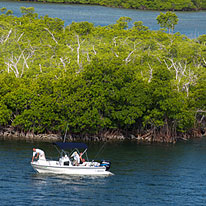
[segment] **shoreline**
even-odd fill
[[[118,6],[118,7],[110,5],[103,5],[96,3],[92,4],[88,3],[84,3],[78,2],[79,3],[69,2],[47,2],[47,0],[43,1],[33,0],[6,0],[9,2],[21,2],[34,3],[51,4],[60,4],[65,5],[63,4],[70,5],[80,5],[97,6],[101,6],[110,8],[125,9],[135,10],[146,11],[155,11],[164,12],[168,11],[177,12],[192,12],[205,11],[206,9],[206,8],[191,8],[179,10],[175,9],[152,9],[143,7],[139,8],[135,8],[131,7],[127,8],[122,6]]]
[[[115,131],[108,131],[97,134],[96,135],[92,134],[67,134],[65,140],[68,142],[78,141],[87,142],[106,142],[127,141],[131,141],[139,143],[153,143],[174,144],[179,141],[187,141],[191,139],[200,138],[206,136],[206,131],[205,131],[194,130],[187,134],[185,133],[179,136],[175,137],[167,136],[163,134],[160,134],[157,139],[157,137],[155,138],[151,131],[143,134],[136,134],[138,135],[130,134],[124,135],[123,133]],[[17,131],[12,128],[0,128],[0,140],[17,140],[28,141],[48,142],[52,142],[63,141],[64,137],[63,135],[59,134],[50,133],[40,134],[35,134],[31,132],[21,132]]]

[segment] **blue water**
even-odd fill
[[[100,6],[78,5],[60,4],[50,4],[30,2],[12,2],[2,0],[4,1],[0,1],[0,8],[5,7],[14,11],[14,15],[19,16],[21,15],[20,10],[20,6],[30,7],[34,7],[39,16],[43,16],[47,14],[51,17],[57,17],[65,21],[65,26],[69,24],[73,21],[77,22],[84,21],[88,21],[94,23],[97,27],[97,25],[106,26],[104,25],[114,24],[120,17],[124,16],[131,17],[133,21],[130,23],[130,27],[134,21],[142,21],[144,25],[149,27],[152,30],[158,30],[159,26],[157,23],[156,18],[160,12],[158,11],[146,11],[126,9],[113,8],[109,8]],[[186,35],[191,38],[195,38],[202,34],[206,34],[206,11],[200,11],[198,12],[176,12],[179,19],[179,23],[175,28],[175,32],[179,32]]]
[[[167,206],[201,206],[206,205],[206,138],[194,140],[190,142],[177,143],[176,145],[139,145],[135,143],[107,143],[104,148],[103,152],[99,154],[99,159],[105,158],[111,160],[112,164],[111,170],[115,175],[107,177],[91,177],[52,175],[46,175],[36,174],[30,165],[32,153],[32,147],[37,147],[43,149],[48,157],[54,157],[58,154],[53,146],[48,143],[40,143],[36,142],[32,143],[21,141],[6,141],[0,140],[0,206],[17,205],[40,205],[44,206],[65,205],[132,205]],[[101,143],[89,143],[89,157],[93,159],[101,147]]]

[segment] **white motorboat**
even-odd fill
[[[86,150],[87,152],[87,145],[83,143],[76,143],[64,142],[66,143],[61,142],[57,142],[53,144],[56,146],[57,150],[61,149],[60,153],[60,157],[56,162],[55,160],[39,159],[36,161],[31,162],[31,167],[32,165],[33,169],[39,173],[49,173],[58,174],[79,175],[111,175],[113,174],[109,171],[111,164],[111,162],[107,161],[103,161],[99,162],[95,161],[89,161],[87,155]],[[74,154],[78,154],[79,156],[79,149],[84,149],[83,153],[80,154],[84,155],[83,154],[87,157],[87,161],[79,162],[81,163],[74,164],[75,161],[73,159]],[[73,151],[70,153],[65,151],[69,149]]]

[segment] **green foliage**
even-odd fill
[[[115,26],[120,29],[127,29],[128,27],[128,21],[129,23],[132,19],[129,17],[121,17],[116,21],[116,25]]]
[[[199,36],[197,40],[200,42],[200,43],[205,45],[206,43],[206,34]]]
[[[22,14],[26,17],[35,18],[39,17],[38,16],[38,14],[36,13],[34,13],[34,8],[32,7],[27,7],[29,8],[23,7],[20,8]]]
[[[0,102],[0,125],[4,125],[2,126],[6,125],[5,126],[9,124],[10,116],[11,118],[12,111],[8,109],[6,105]]]
[[[0,9],[1,13],[5,13],[7,9],[7,8],[4,7]]]
[[[178,22],[178,18],[174,12],[171,12],[169,11],[165,13],[165,14],[161,12],[160,11],[160,15],[158,15],[156,19],[157,19],[157,21],[160,26],[160,27],[169,29],[169,34],[171,29],[172,33],[173,33],[174,27]]]
[[[142,21],[136,21],[138,22],[134,22],[134,29],[140,31],[147,31],[149,28],[145,26],[144,26]]]
[[[194,85],[192,89],[194,90],[194,91],[191,96],[192,96],[192,102],[191,100],[193,107],[196,109],[194,110],[198,110],[205,111],[206,109],[206,97],[205,93],[206,89],[206,75],[205,73],[201,73],[199,77],[199,80],[196,85]]]
[[[72,31],[75,31],[77,34],[82,35],[86,35],[90,33],[94,29],[94,25],[92,23],[86,22],[80,22],[78,23],[72,22],[72,24],[68,26],[68,29]]]
[[[67,124],[70,133],[97,133],[103,130],[111,129],[134,132],[150,129],[163,130],[165,129],[173,134],[194,128],[196,111],[204,111],[206,107],[205,93],[206,85],[205,80],[206,74],[205,70],[206,48],[204,34],[196,40],[192,40],[180,34],[170,35],[161,31],[151,31],[140,21],[135,21],[132,28],[127,27],[132,18],[121,17],[115,24],[103,27],[95,27],[92,23],[86,22],[73,23],[65,28],[64,23],[61,19],[45,16],[38,18],[33,9],[22,7],[22,17],[16,17],[12,15],[5,15],[5,8],[0,18],[1,25],[0,30],[0,82],[0,126],[13,126],[19,130],[39,133],[48,132],[63,133]],[[171,28],[176,24],[171,20],[166,22],[167,28]]]

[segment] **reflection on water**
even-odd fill
[[[99,184],[103,184],[103,183],[108,176],[101,176],[77,175],[72,175],[48,174],[42,174],[36,173],[31,175],[31,179],[34,184],[40,185],[44,184],[43,185],[49,181],[52,180],[53,183],[60,184],[60,185],[65,184],[78,185],[84,185],[88,184],[88,181],[97,185]]]
[[[111,170],[115,175],[105,177],[56,175],[35,173],[30,164],[33,146],[43,149],[46,153],[52,157],[56,157],[57,153],[51,144],[45,143],[29,143],[21,141],[0,141],[0,181],[1,205],[17,205],[63,205],[146,205],[157,206],[174,205],[205,205],[206,187],[206,139],[202,138],[190,142],[180,143],[173,145],[159,145],[155,144],[148,145],[144,145],[132,143],[107,143],[103,152],[99,155],[99,159],[107,159],[112,161]],[[88,155],[91,159],[95,157],[101,147],[101,143],[89,143]]]
[[[71,201],[71,199],[75,206],[76,205],[85,203],[85,198],[86,196],[89,200],[90,193],[95,193],[96,191],[97,190],[93,188],[104,189],[106,189],[107,180],[106,177],[102,177],[82,176],[59,175],[45,174],[35,174],[31,175],[31,183],[32,187],[34,187],[36,192],[35,197],[37,193],[39,198],[35,198],[35,204],[38,204],[42,202],[46,195],[47,196],[53,200],[52,203],[53,204],[57,202],[62,202]],[[52,192],[51,189],[48,192],[48,188],[52,188]],[[61,191],[60,193],[58,192]]]

